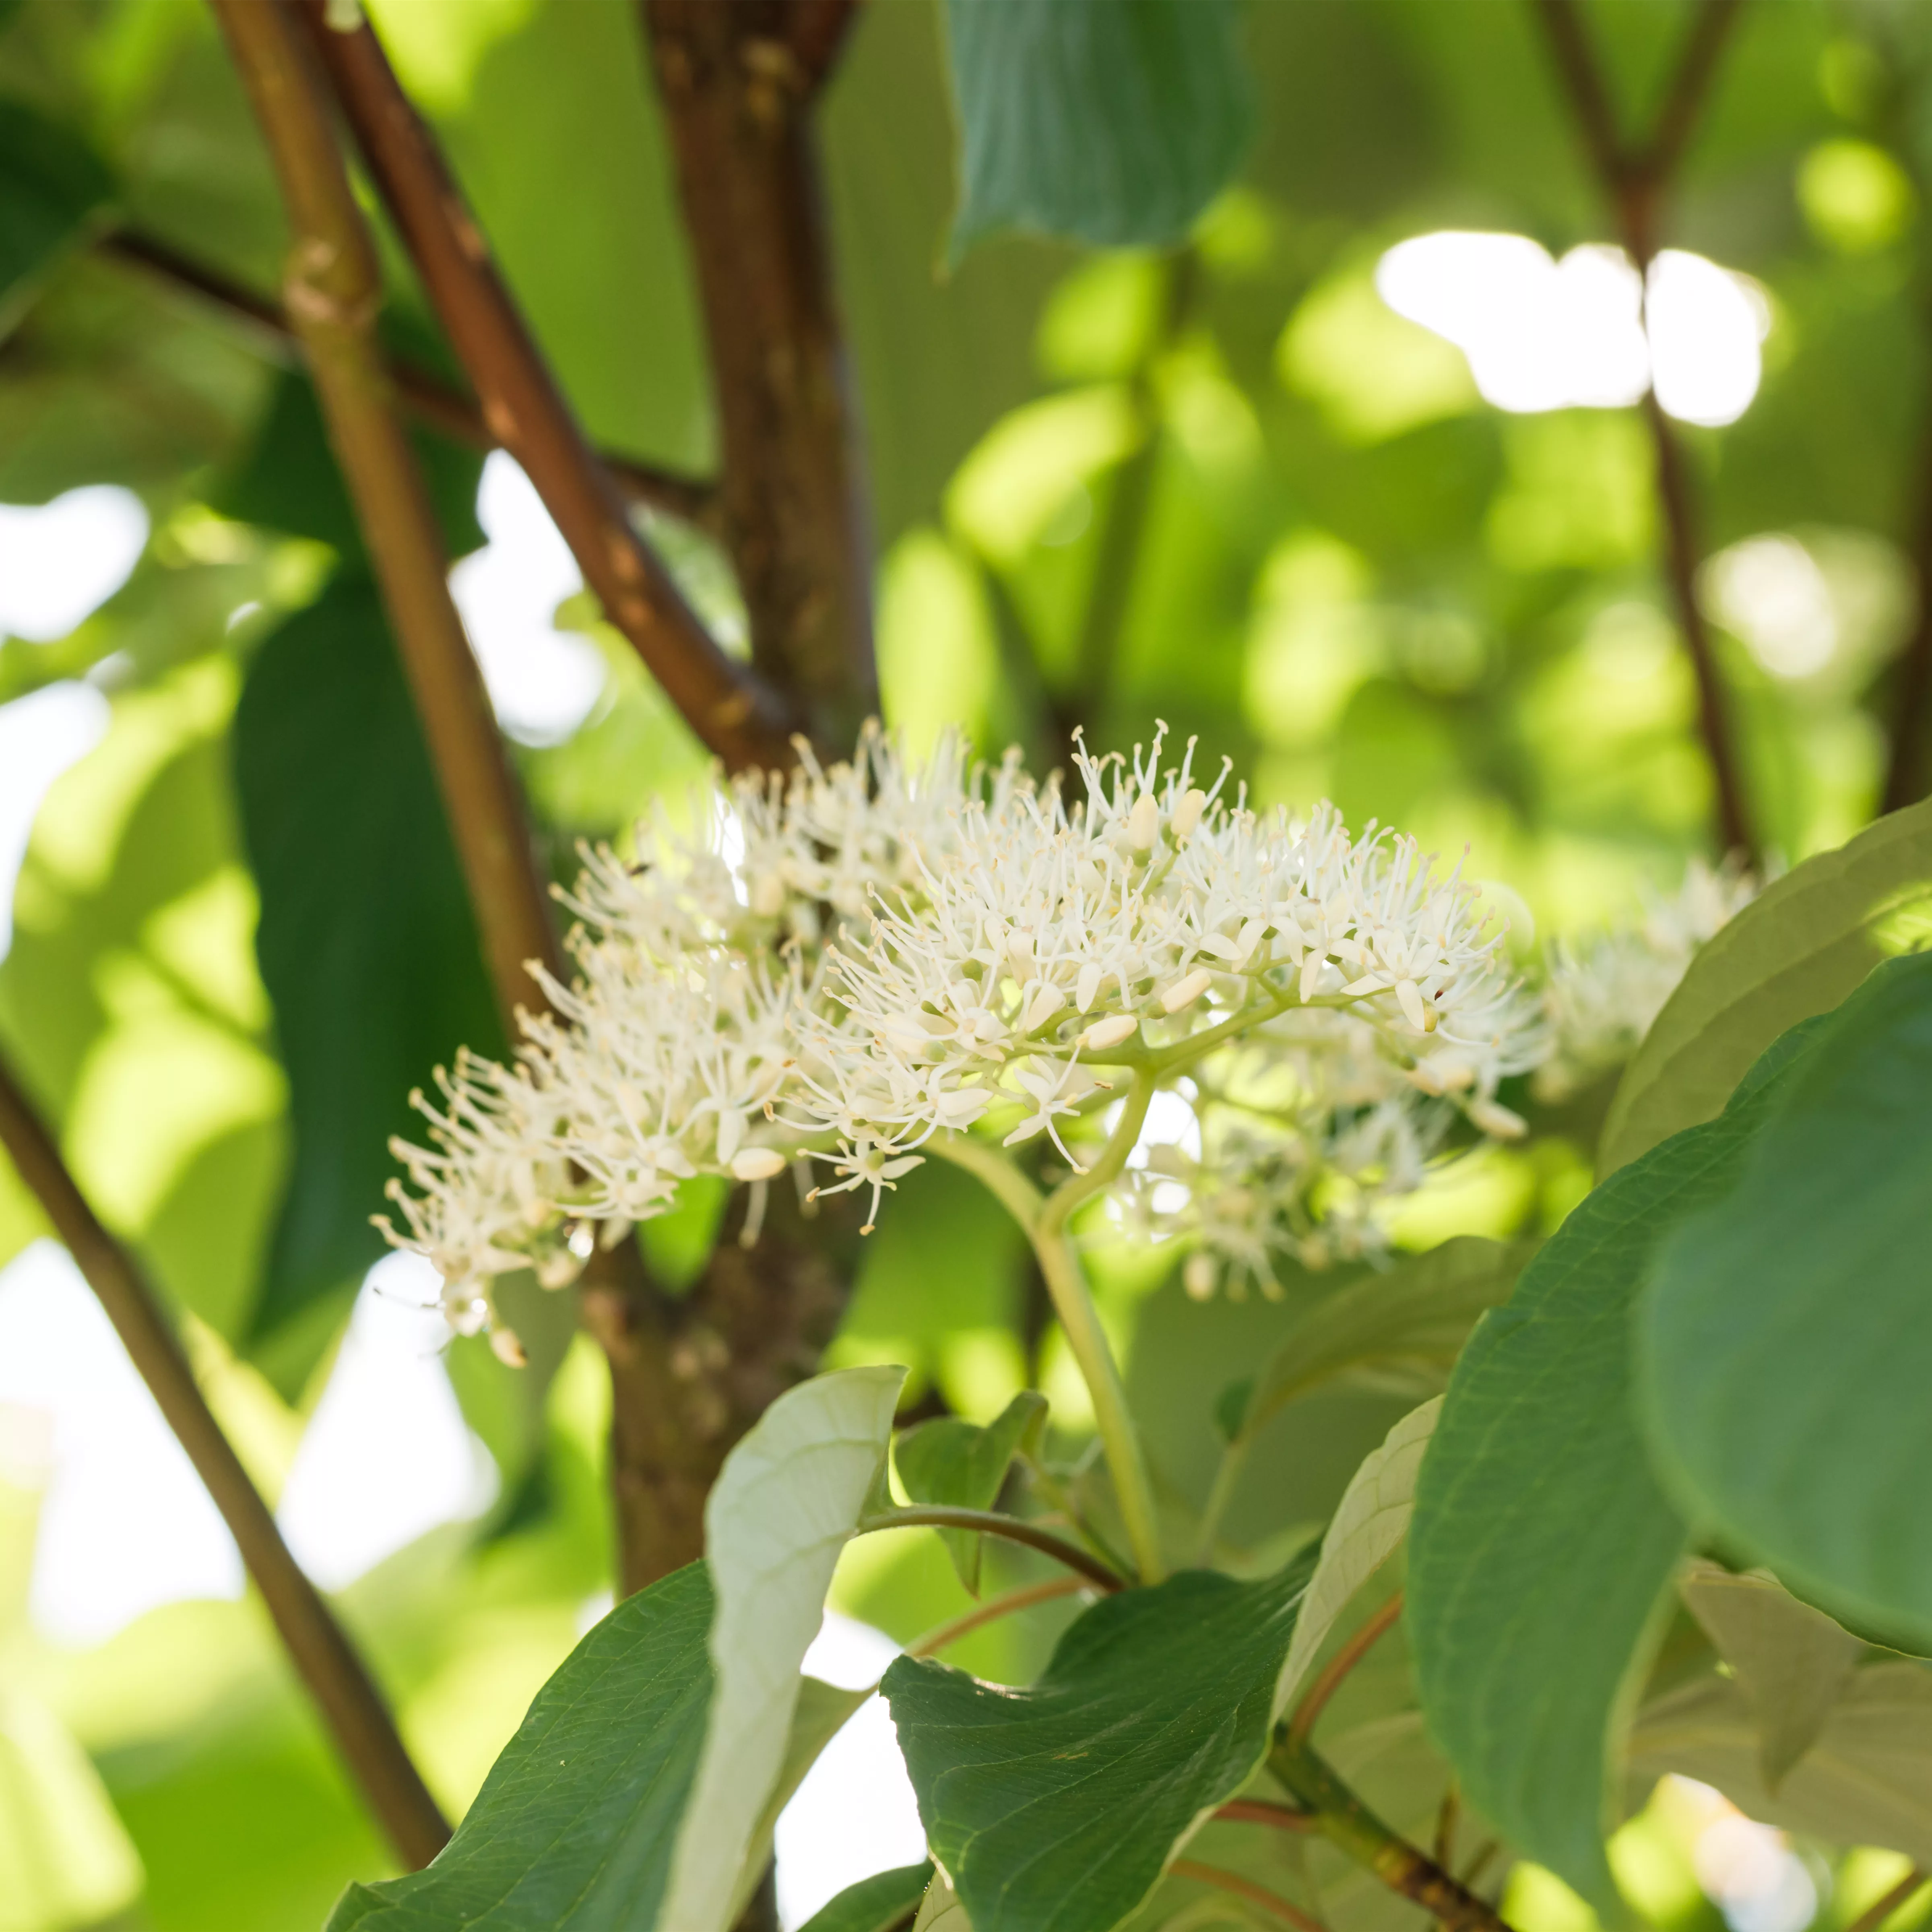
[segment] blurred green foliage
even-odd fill
[[[1510,230],[1557,252],[1610,232],[1520,0],[1252,0],[1240,22],[1253,137],[1232,185],[1173,249],[1079,252],[1063,242],[998,234],[939,267],[954,219],[955,134],[938,9],[927,0],[872,0],[830,91],[823,128],[831,218],[879,539],[878,647],[885,710],[916,744],[959,724],[1052,762],[1076,723],[1098,746],[1144,739],[1156,714],[1233,758],[1252,796],[1391,820],[1509,884],[1529,922],[1570,930],[1618,914],[1708,844],[1708,770],[1694,733],[1693,694],[1658,565],[1650,448],[1634,411],[1509,415],[1483,402],[1460,350],[1384,306],[1372,272],[1382,250],[1449,227]],[[154,534],[125,586],[69,638],[0,641],[0,700],[86,677],[110,696],[99,747],[56,783],[36,822],[0,964],[0,1036],[104,1217],[146,1261],[220,1370],[217,1406],[275,1487],[313,1406],[380,1207],[396,1102],[460,1040],[490,1044],[440,826],[317,432],[312,398],[271,340],[94,244],[122,222],[266,291],[283,231],[270,176],[213,27],[196,0],[20,0],[0,10],[0,500],[40,503],[78,484],[119,483],[147,506]],[[1686,431],[1703,544],[1702,584],[1738,716],[1753,811],[1786,860],[1837,844],[1870,816],[1879,793],[1892,658],[1911,616],[1910,548],[1927,484],[1928,16],[1912,8],[1796,0],[1748,4],[1668,212],[1666,238],[1756,278],[1771,315],[1762,388],[1733,427]],[[0,1927],[38,1931],[130,1912],[155,1932],[308,1932],[346,1882],[388,1868],[252,1604],[182,1604],[152,1612],[95,1652],[0,1634],[0,1754],[28,1754],[46,1799],[94,1836],[99,1895],[0,1899]],[[713,458],[706,360],[658,113],[628,0],[370,0],[404,81],[432,118],[511,283],[592,435],[644,458],[700,469]],[[595,1352],[560,1331],[544,1347],[554,1380],[518,1382],[479,1340],[452,1351],[458,1394],[498,1457],[505,1498],[482,1528],[439,1531],[356,1584],[344,1610],[370,1649],[440,1796],[460,1808],[607,1584],[604,1391]],[[954,1169],[911,1176],[870,1246],[831,1361],[907,1361],[952,1411],[988,1423],[1038,1366],[1076,1451],[1082,1398],[1004,1218]],[[1098,1240],[1103,1309],[1175,1507],[1198,1508],[1218,1456],[1214,1402],[1333,1283],[1298,1282],[1286,1304],[1190,1304],[1157,1257]],[[567,742],[517,752],[546,854],[560,875],[580,836],[622,838],[634,814],[685,809],[704,760],[689,736],[594,613],[567,612],[608,660],[602,698]],[[1399,1410],[1396,1398],[1338,1390],[1303,1403],[1256,1452],[1269,1520],[1318,1522]],[[1550,1140],[1465,1170],[1414,1208],[1408,1242],[1544,1232],[1580,1192],[1583,1158]],[[1779,672],[1735,598],[1724,556],[1766,536],[1793,541],[1823,586],[1832,641],[1801,676]],[[893,1533],[854,1546],[834,1601],[903,1641],[968,1598],[930,1537]],[[1613,1847],[1626,1892],[1664,1926],[1708,1928],[1682,1832],[1653,1806]],[[1687,10],[1677,0],[1612,0],[1592,21],[1633,116],[1652,99]],[[1039,1667],[1065,1606],[976,1633],[952,1654],[1017,1681]],[[668,1276],[694,1272],[718,1220],[714,1197],[656,1226],[652,1257]],[[435,449],[452,550],[478,541],[473,458]],[[728,575],[701,538],[662,526],[693,598],[729,620]],[[435,363],[434,328],[392,244],[389,324],[398,345]],[[336,1112],[291,1104],[290,1081],[355,1041]],[[1511,1894],[1541,1932],[1580,1909],[1532,1876]],[[265,888],[312,890],[311,924],[256,923]],[[0,1171],[0,1256],[39,1231]],[[1888,1881],[1849,1866],[1828,1909],[1840,1925]],[[327,794],[328,818],[292,830],[275,798]],[[1021,202],[967,202],[966,231],[1026,218]],[[12,1536],[0,1597],[22,1575],[31,1526]],[[346,903],[360,953],[319,940]],[[1038,1573],[989,1550],[992,1587]]]

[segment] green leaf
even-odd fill
[[[700,1762],[662,1917],[665,1932],[725,1932],[759,1873],[749,1867],[769,1799],[780,1778],[800,1689],[800,1663],[821,1627],[824,1598],[841,1551],[852,1534],[890,1442],[893,1410],[906,1372],[897,1366],[868,1366],[824,1374],[781,1395],[730,1453],[706,1503],[706,1546],[718,1605],[709,1646],[716,1680]]]
[[[89,218],[113,194],[113,182],[103,164],[78,135],[16,100],[0,100],[0,312],[21,287],[80,236]]]
[[[1663,1250],[1640,1322],[1639,1353],[1647,1421],[1664,1469],[1690,1510],[1763,1559],[1811,1600],[1845,1609],[1851,1621],[1932,1638],[1932,1546],[1922,1497],[1932,1426],[1923,1394],[1932,1370],[1932,1328],[1924,1318],[1932,1262],[1932,956],[1918,956],[1882,965],[1816,1036],[1730,1198],[1677,1231]]]
[[[943,1924],[946,1932],[971,1932],[970,1924],[964,1909],[945,1872],[935,1867],[933,1880],[922,1899],[912,1932],[935,1932]]]
[[[934,1875],[930,1860],[876,1874],[844,1889],[806,1922],[800,1932],[887,1932],[914,1919]]]
[[[1095,1604],[1066,1632],[1041,1678],[1024,1690],[988,1684],[929,1660],[896,1659],[883,1681],[934,1859],[950,1876],[976,1932],[1016,1932],[1051,1924],[1056,1932],[1105,1932],[1138,1906],[1198,1822],[1254,1772],[1267,1748],[1274,1689],[1310,1572],[1305,1562],[1260,1582],[1242,1583],[1217,1573],[1187,1570],[1154,1588],[1126,1592]]]
[[[1341,1376],[1381,1391],[1426,1396],[1440,1390],[1479,1316],[1506,1300],[1536,1248],[1530,1243],[1502,1244],[1472,1236],[1458,1236],[1432,1250],[1346,1286],[1315,1305],[1286,1336],[1258,1377],[1240,1432],[1250,1436],[1288,1402]]]
[[[1651,1471],[1631,1407],[1630,1308],[1652,1256],[1673,1222],[1728,1191],[1753,1134],[1781,1089],[1773,1073],[1788,1066],[1790,1047],[1773,1052],[1720,1120],[1678,1135],[1598,1187],[1527,1268],[1509,1305],[1484,1317],[1457,1366],[1419,1483],[1409,1540],[1406,1620],[1430,1727],[1478,1805],[1509,1840],[1604,1908],[1616,1898],[1601,1843],[1608,1821],[1606,1769],[1625,1684],[1688,1532]]]
[[[620,1605],[584,1638],[541,1691],[446,1850],[428,1869],[378,1884],[352,1887],[328,1921],[328,1932],[452,1932],[482,1925],[495,1932],[628,1932],[655,1924],[666,1886],[674,1840],[697,1769],[712,1682],[705,1642],[714,1605],[706,1565],[689,1564]]]
[[[1892,1661],[1855,1671],[1811,1747],[1773,1791],[1762,1781],[1757,1714],[1742,1684],[1720,1678],[1706,1678],[1668,1694],[1644,1708],[1631,1730],[1629,1778],[1633,1796],[1646,1793],[1658,1777],[1672,1772],[1714,1785],[1753,1818],[1828,1842],[1886,1846],[1932,1864],[1932,1678],[1917,1664]]]
[[[1746,1070],[1774,1040],[1800,1021],[1836,1007],[1879,962],[1932,934],[1932,801],[1887,816],[1837,850],[1810,858],[1770,886],[1702,947],[1622,1076],[1599,1145],[1599,1174],[1610,1174],[1678,1130],[1716,1115]]]
[[[215,494],[213,507],[238,520],[328,543],[346,560],[362,565],[365,554],[360,526],[336,463],[315,390],[305,375],[291,370],[278,378],[248,455]],[[482,459],[477,453],[419,428],[410,432],[425,483],[453,557],[476,549],[486,540],[475,512]]]
[[[906,1493],[915,1502],[990,1510],[997,1501],[1015,1454],[1038,1439],[1046,1413],[1046,1400],[1036,1391],[1022,1390],[992,1424],[982,1427],[952,1417],[931,1420],[901,1434],[895,1444],[894,1460]],[[950,1530],[940,1532],[964,1586],[975,1595],[978,1592],[983,1539],[977,1532]]]
[[[1759,1772],[1766,1790],[1773,1792],[1815,1741],[1866,1648],[1862,1641],[1827,1616],[1791,1595],[1774,1578],[1763,1572],[1735,1574],[1712,1562],[1693,1563],[1679,1583],[1680,1594],[1742,1688],[1756,1715],[1760,1732]]]
[[[321,1300],[352,1284],[385,1249],[368,1218],[382,1208],[392,1134],[421,1135],[406,1095],[461,1044],[500,1053],[502,1040],[471,914],[414,710],[373,587],[351,574],[268,638],[252,664],[236,718],[234,755],[242,825],[262,902],[256,946],[290,1083],[296,1154],[251,1333],[258,1342]]]
[[[1316,1568],[1276,1688],[1274,1708],[1277,1718],[1285,1712],[1340,1616],[1360,1586],[1399,1546],[1407,1532],[1412,1513],[1416,1480],[1442,1408],[1441,1397],[1424,1404],[1396,1424],[1382,1445],[1366,1458],[1350,1484],[1323,1539]]]
[[[962,140],[961,198],[951,245],[956,262],[973,240],[996,230],[1016,227],[1111,247],[1176,243],[1231,176],[1249,142],[1252,112],[1249,80],[1238,40],[1240,11],[1234,0],[949,0],[945,10]]]

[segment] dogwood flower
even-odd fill
[[[1499,955],[1502,934],[1471,886],[1384,828],[1353,839],[1333,808],[1256,812],[1221,772],[1197,783],[1193,742],[1168,766],[1163,729],[1130,758],[1076,754],[1077,796],[1028,779],[1013,754],[994,770],[971,767],[956,737],[917,764],[874,728],[850,762],[745,778],[694,804],[686,832],[661,814],[638,832],[635,857],[591,850],[572,892],[573,982],[546,984],[553,1011],[526,1022],[514,1066],[462,1057],[425,1113],[430,1146],[398,1148],[413,1190],[394,1189],[405,1227],[389,1238],[430,1256],[463,1320],[488,1318],[494,1276],[525,1265],[553,1287],[571,1282],[594,1250],[669,1208],[684,1180],[714,1174],[763,1190],[790,1168],[830,1168],[811,1198],[866,1191],[868,1222],[934,1138],[980,1131],[1006,1148],[1045,1137],[1076,1172],[1108,1106],[1130,1080],[1166,1088],[1197,1076],[1215,1151],[1184,1183],[1192,1229],[1266,1288],[1268,1256],[1372,1252],[1379,1200],[1412,1186],[1458,1112],[1481,1134],[1520,1131],[1496,1089],[1543,1052],[1543,1018]]]

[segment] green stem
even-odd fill
[[[918,1504],[889,1510],[861,1520],[856,1529],[861,1534],[896,1528],[923,1526],[964,1530],[998,1535],[1047,1554],[1110,1593],[1124,1588],[1125,1580],[1095,1556],[1051,1532],[1023,1519],[949,1505]]]
[[[1289,1736],[1285,1727],[1278,1732],[1268,1760],[1269,1768],[1300,1804],[1312,1814],[1318,1828],[1337,1847],[1395,1891],[1420,1906],[1450,1932],[1512,1932],[1496,1911],[1379,1820],[1305,1740]]]
[[[1072,1176],[1046,1199],[1030,1233],[1050,1297],[1094,1405],[1097,1428],[1106,1450],[1125,1528],[1143,1583],[1156,1583],[1166,1575],[1152,1491],[1137,1431],[1128,1409],[1124,1387],[1066,1228],[1074,1211],[1118,1178],[1142,1128],[1155,1087],[1153,1074],[1138,1070],[1114,1131],[1101,1155],[1086,1172]]]
[[[1213,1547],[1222,1520],[1231,1504],[1246,1464],[1250,1442],[1246,1431],[1225,1446],[1201,1517],[1196,1561],[1204,1566],[1210,1562]]]
[[[1165,1576],[1151,1487],[1138,1436],[1128,1410],[1124,1388],[1066,1228],[1073,1212],[1118,1179],[1143,1126],[1156,1084],[1151,1070],[1136,1070],[1114,1131],[1095,1163],[1045,1197],[1012,1163],[992,1148],[964,1134],[934,1138],[929,1150],[976,1175],[1014,1217],[1031,1241],[1053,1306],[1094,1405],[1096,1425],[1114,1478],[1118,1499],[1142,1582],[1154,1583]]]

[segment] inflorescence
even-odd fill
[[[1155,1238],[1186,1242],[1190,1290],[1274,1292],[1277,1259],[1317,1266],[1382,1248],[1389,1202],[1416,1187],[1447,1141],[1516,1137],[1523,1123],[1496,1097],[1504,1079],[1558,1059],[1586,1065],[1632,986],[1649,1003],[1655,987],[1615,952],[1564,956],[1542,999],[1514,975],[1478,890],[1384,828],[1352,838],[1331,806],[1301,818],[1227,796],[1227,768],[1203,787],[1189,746],[1177,767],[1162,766],[1165,727],[1144,754],[1076,757],[1080,796],[1033,782],[1012,753],[996,768],[974,767],[954,736],[919,764],[872,728],[851,762],[742,778],[699,806],[697,833],[640,826],[639,862],[592,850],[572,894],[574,984],[544,981],[554,1011],[522,1018],[523,1041],[509,1066],[464,1054],[426,1100],[429,1146],[394,1144],[413,1187],[391,1185],[406,1227],[384,1232],[436,1266],[451,1322],[468,1333],[490,1321],[494,1278],[526,1268],[552,1288],[573,1282],[593,1252],[670,1208],[682,1181],[704,1174],[752,1184],[746,1238],[755,1238],[767,1188],[790,1173],[806,1202],[847,1191],[865,1196],[868,1231],[897,1181],[952,1136],[1010,1149],[1045,1138],[1054,1162],[1084,1172],[1134,1080],[1180,1097],[1195,1131],[1146,1149],[1111,1191],[1121,1215]],[[1703,874],[1726,907],[1742,883]]]

